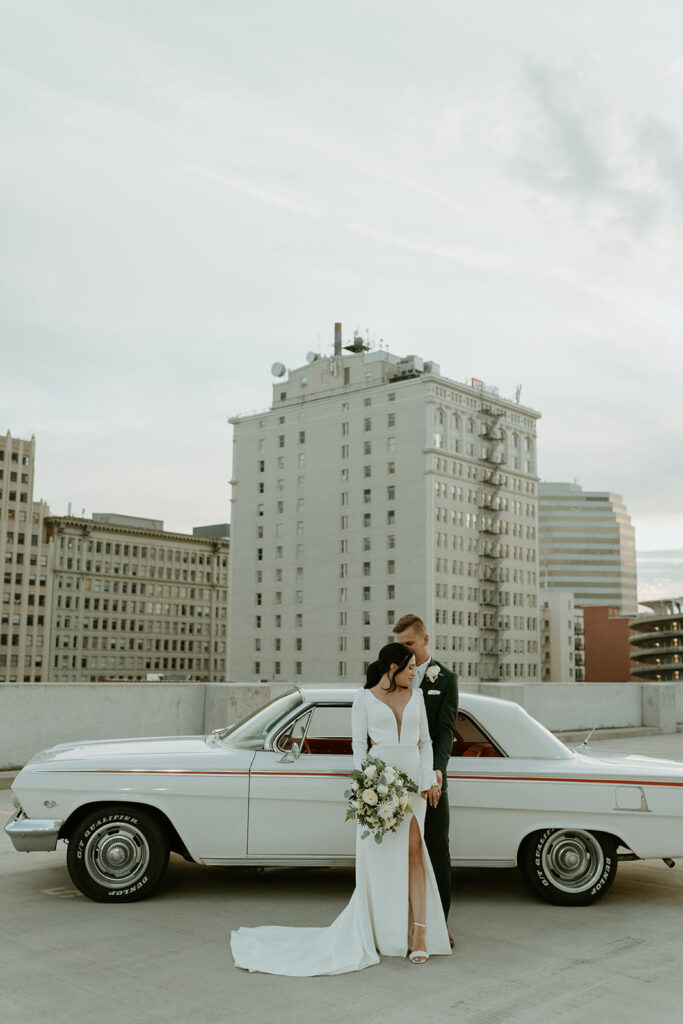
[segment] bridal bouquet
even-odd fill
[[[396,768],[387,765],[381,760],[368,757],[363,763],[360,770],[354,770],[350,775],[350,788],[345,791],[344,795],[348,802],[345,821],[354,820],[364,829],[360,836],[364,839],[373,834],[376,843],[381,843],[385,835],[397,830],[406,813],[410,808],[408,794],[418,792],[418,785],[404,773]]]

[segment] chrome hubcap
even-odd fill
[[[566,892],[579,892],[591,888],[601,876],[604,868],[605,858],[599,843],[590,833],[582,831],[560,830],[549,838],[542,852],[541,863],[546,875],[556,888]]]
[[[117,888],[133,884],[143,876],[149,862],[149,848],[146,838],[136,826],[130,824],[116,823],[103,826],[91,835],[86,846],[84,859],[90,876],[98,883],[108,888]]]

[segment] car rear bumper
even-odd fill
[[[48,819],[31,819],[24,816],[19,810],[5,827],[5,831],[9,836],[16,850],[20,852],[49,851],[55,850],[57,844],[59,832],[64,820]]]

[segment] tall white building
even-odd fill
[[[0,682],[40,682],[46,680],[48,673],[47,657],[52,589],[52,552],[45,539],[44,520],[49,513],[47,503],[33,499],[36,444],[34,439],[13,438],[9,432],[0,441],[0,559],[3,569],[0,585]]]
[[[541,637],[541,654],[540,677],[542,682],[581,682],[585,680],[585,655],[583,609],[575,605],[573,593],[569,591],[541,589],[540,595]]]
[[[584,491],[577,483],[544,482],[539,483],[539,567],[544,588],[573,591],[577,605],[618,607],[624,615],[635,615],[637,611],[637,593],[635,535],[628,512],[621,496],[610,492]]]
[[[392,624],[403,612],[416,612],[426,619],[435,655],[467,680],[538,679],[538,638],[536,411],[500,397],[497,390],[476,381],[466,384],[445,378],[435,363],[368,349],[359,338],[342,348],[340,325],[336,325],[334,354],[326,358],[310,352],[307,365],[289,371],[275,363],[272,408],[262,413],[234,417],[228,656],[228,678],[234,681],[362,679],[366,665],[391,635]]]

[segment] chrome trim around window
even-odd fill
[[[63,820],[53,819],[33,819],[25,817],[22,812],[18,812],[5,827],[5,831],[10,838],[17,852],[37,852],[54,851],[56,848],[60,830],[64,823]]]

